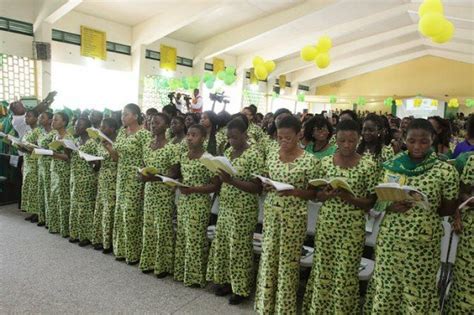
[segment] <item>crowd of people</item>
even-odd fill
[[[294,314],[297,310],[297,292],[300,281],[300,256],[307,231],[308,201],[321,202],[314,240],[314,257],[301,308],[304,314],[351,314],[360,312],[359,268],[364,249],[366,217],[385,213],[374,254],[375,266],[363,308],[366,314],[432,314],[440,311],[436,276],[440,265],[440,241],[443,233],[441,220],[448,215],[461,237],[447,309],[450,314],[472,314],[474,307],[473,259],[474,254],[472,202],[460,210],[458,205],[473,195],[474,164],[474,116],[459,115],[451,121],[440,117],[422,119],[346,111],[311,115],[307,113],[295,115],[285,108],[262,116],[252,104],[233,116],[225,112],[181,113],[174,105],[167,105],[160,111],[151,107],[144,114],[136,104],[127,104],[120,113],[92,111],[77,112],[48,110],[49,102],[43,102],[34,109],[25,109],[21,102],[10,103],[11,133],[43,148],[56,141],[73,140],[81,152],[102,157],[102,161],[86,162],[77,152],[59,145],[51,156],[34,154],[23,147],[23,182],[20,208],[30,214],[27,219],[82,246],[91,246],[130,265],[137,265],[143,273],[153,273],[159,278],[171,277],[187,286],[201,288],[212,281],[217,296],[230,296],[229,304],[238,304],[247,299],[255,288],[255,310],[261,314]],[[427,208],[413,201],[377,202],[375,186],[388,182],[411,186],[424,193],[430,202]],[[233,176],[223,171],[212,172],[199,159],[206,153],[227,156],[238,173]],[[265,195],[262,249],[258,267],[254,259],[253,240],[258,214],[258,197]],[[351,187],[352,192],[327,186],[315,188],[308,181],[320,178],[329,179],[343,177]],[[215,236],[210,244],[206,233],[211,217],[211,208],[217,198],[219,206]],[[139,171],[145,167],[156,167],[160,175],[176,179],[183,185],[177,189],[165,184],[159,177]],[[255,174],[293,185],[295,189],[279,191],[255,178]],[[113,142],[89,138],[87,130],[90,126],[99,129]],[[6,150],[16,149],[7,145]]]

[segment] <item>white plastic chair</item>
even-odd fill
[[[319,211],[323,203],[310,201],[308,203],[308,208],[307,229],[307,235],[313,236],[315,235],[316,227],[317,222],[319,214]]]
[[[385,213],[386,212],[382,212],[379,216],[374,218],[374,223],[372,227],[372,231],[368,233],[366,228],[366,236],[365,245],[371,247],[375,247],[378,234],[380,230],[380,226],[383,220]]]
[[[209,225],[207,229],[207,238],[212,241],[213,240],[215,236],[216,226],[214,225]],[[211,208],[211,213],[217,215],[218,215],[219,211],[219,199],[220,198],[216,197]],[[212,199],[212,194],[211,197]]]

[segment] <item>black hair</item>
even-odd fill
[[[175,117],[177,114],[177,110],[175,106],[170,104],[169,104],[165,106],[164,106],[162,110],[163,113],[168,113],[171,117]]]
[[[231,120],[237,119],[237,118],[242,120],[245,124],[247,127],[248,130],[249,123],[248,119],[246,115],[239,112],[240,113],[236,113],[231,116]]]
[[[452,132],[451,130],[451,126],[449,120],[441,118],[440,116],[433,116],[428,118],[428,123],[430,119],[431,120],[435,120],[439,124],[442,129],[441,133],[440,134],[436,134],[436,132],[433,127],[435,137],[434,138],[433,145],[436,153],[438,153],[438,147],[441,143],[444,146],[449,148],[450,141]]]
[[[137,115],[137,121],[140,126],[143,122],[143,117],[139,106],[133,103],[129,103],[123,108],[131,112],[136,115]]]
[[[339,116],[337,114],[333,113],[332,115],[332,119],[333,117],[336,121],[336,126],[339,122]]]
[[[212,111],[204,111],[206,112],[202,113],[207,115],[211,123],[211,128],[209,136],[208,145],[206,149],[207,152],[213,155],[216,155],[217,151],[217,145],[216,136],[218,120],[218,117],[216,113]]]
[[[62,111],[58,111],[60,112],[56,112],[55,115],[61,116],[61,117],[64,122],[66,127],[69,123],[69,119],[68,115],[64,112]]]
[[[30,113],[36,118],[38,118],[40,114],[37,110],[33,109],[29,109],[31,110],[27,110],[26,113]]]
[[[54,113],[50,111],[46,111],[41,113],[42,114],[46,114],[48,118],[48,119],[52,119],[54,114],[52,114]]]
[[[205,127],[199,124],[195,124],[191,125],[188,129],[188,131],[191,129],[195,129],[199,130],[200,134],[205,138],[207,134],[207,131]]]
[[[224,127],[230,122],[232,118],[231,114],[226,111],[222,111],[217,114],[217,123],[218,129],[220,129]]]
[[[381,117],[373,113],[369,113],[366,117],[363,122],[370,121],[374,123],[379,131],[380,132],[375,145],[375,150],[374,154],[377,158],[381,153],[384,142],[383,128],[384,129],[383,123]],[[367,144],[363,137],[362,138],[357,149],[357,153],[362,154],[366,151],[367,147]]]
[[[171,122],[171,118],[169,118],[166,114],[162,113],[158,113],[153,116],[156,116],[162,118],[165,122],[166,125],[169,126]]]
[[[474,115],[470,115],[467,120],[466,126],[467,136],[467,137],[471,139],[474,138]]]
[[[393,138],[393,135],[391,131],[390,123],[387,117],[382,115],[383,116],[379,116],[379,117],[382,124],[383,137],[384,135],[383,141],[385,145],[389,145],[391,142]]]
[[[148,108],[145,113],[146,116],[155,115],[159,113],[159,111],[155,108]]]
[[[86,125],[85,127],[88,128],[92,127],[92,123],[91,122],[88,118],[84,117],[81,117],[77,119],[76,123],[80,121],[84,121]]]
[[[185,135],[187,131],[187,129],[185,123],[185,119],[181,116],[176,116],[172,118],[171,121],[174,120],[179,120],[183,126]]]
[[[356,113],[352,110],[343,110],[339,115],[339,119],[342,115],[346,114],[350,116],[351,116],[352,120],[357,121],[358,121],[358,117]]]
[[[291,111],[285,108],[281,108],[277,110],[276,110],[273,116],[273,121],[271,125],[268,129],[268,133],[271,137],[272,136],[276,133],[277,129],[276,122],[275,122],[277,117],[282,114],[287,114],[291,115]]]
[[[241,118],[243,117],[237,117],[233,119],[227,124],[227,130],[236,129],[240,131],[242,133],[246,132],[248,128],[248,122],[245,121]]]
[[[329,133],[328,136],[327,140],[329,141],[333,134],[333,128],[331,123],[322,115],[315,115],[315,116],[305,122],[304,127],[304,138],[308,141],[312,141],[314,142],[315,140],[313,136],[313,132],[314,128],[321,128],[326,127]]]
[[[340,131],[354,131],[358,133],[360,136],[361,130],[360,125],[357,121],[353,120],[344,120],[339,122],[336,128],[336,134]]]
[[[257,113],[257,109],[253,104],[253,106],[251,105],[243,108],[245,109],[243,110],[249,110],[254,118],[255,118],[255,117]]]
[[[112,118],[106,118],[102,120],[102,123],[111,128],[115,131],[119,129],[119,126],[116,120]]]
[[[297,133],[301,131],[301,122],[297,118],[292,115],[291,115],[283,118],[282,119],[279,123],[277,129],[286,128],[292,129]]]
[[[200,119],[199,118],[197,114],[193,113],[186,113],[184,117],[186,119],[189,115],[192,118],[195,124],[198,124]]]
[[[410,123],[407,128],[407,132],[411,130],[419,129],[424,130],[428,132],[434,137],[436,134],[434,129],[431,123],[426,119],[419,118],[415,119],[412,119]]]

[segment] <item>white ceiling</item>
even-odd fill
[[[422,0],[178,0],[55,0],[64,3],[77,2],[73,10],[123,24],[132,27],[134,45],[150,44],[164,36],[193,44],[195,62],[224,54],[236,56],[238,70],[250,68],[252,58],[256,55],[277,61],[277,70],[271,75],[290,74],[293,81],[313,86],[330,83],[370,69],[371,71],[425,55],[433,55],[474,64],[474,0],[443,0],[445,15],[457,28],[453,38],[448,44],[435,44],[420,35],[417,29],[418,17],[417,10]],[[316,69],[313,63],[304,63],[299,56],[299,52],[304,45],[315,44],[320,35],[328,35],[334,40],[331,52],[331,65],[326,69]]]

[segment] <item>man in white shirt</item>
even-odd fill
[[[200,92],[198,88],[194,89],[194,95],[193,99],[191,103],[191,112],[196,113],[201,113],[203,108],[203,100],[201,96],[199,94]]]

